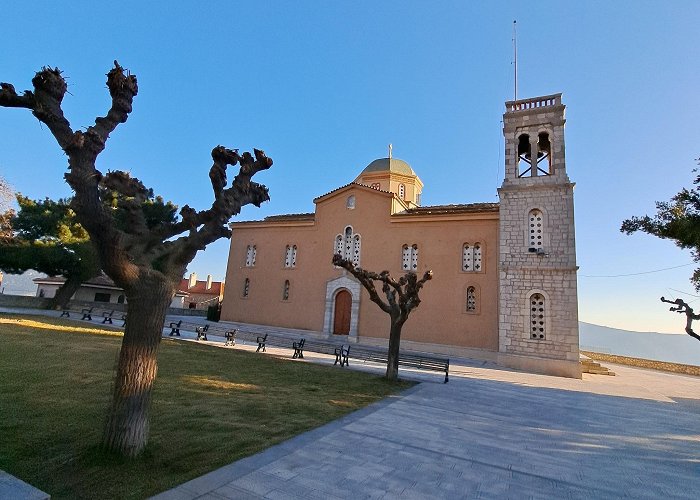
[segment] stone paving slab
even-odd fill
[[[17,478],[4,471],[0,470],[0,499],[9,499],[40,500],[49,499],[50,495],[40,490]]]
[[[618,377],[586,375],[582,381],[485,368],[463,367],[468,374],[457,375],[447,384],[424,382],[407,391],[282,444],[156,496],[160,499],[181,498],[350,498],[355,499],[504,498],[696,498],[700,487],[700,378],[615,366]]]

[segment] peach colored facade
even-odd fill
[[[228,285],[222,308],[222,320],[306,329],[333,334],[335,312],[333,300],[338,291],[349,288],[343,282],[333,282],[346,275],[345,271],[334,267],[331,262],[337,237],[350,227],[353,235],[360,235],[360,267],[378,271],[387,269],[395,276],[403,275],[403,245],[417,246],[418,252],[416,271],[419,275],[430,268],[435,277],[421,292],[421,304],[411,315],[403,330],[402,340],[494,351],[498,350],[498,207],[495,203],[423,208],[416,207],[415,200],[423,185],[415,174],[380,171],[361,174],[357,181],[316,199],[316,213],[270,217],[262,221],[234,223],[226,281]],[[350,341],[370,341],[388,338],[389,317],[371,302],[363,289],[351,322],[355,326],[348,336]],[[462,270],[464,243],[479,244],[481,249],[481,265],[478,271]],[[467,312],[467,287],[473,287],[476,301],[474,309]],[[297,247],[293,268],[286,260],[287,249]],[[255,262],[247,259],[250,247],[255,247]]]

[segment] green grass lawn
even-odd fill
[[[111,391],[122,334],[86,324],[49,318],[0,314],[0,468],[49,493],[54,498],[142,498],[162,491],[323,424],[410,386],[407,382],[392,384],[369,374],[277,358],[267,355],[164,339],[159,350],[159,372],[154,386],[149,444],[144,454],[136,460],[125,460],[105,453],[98,447]]]

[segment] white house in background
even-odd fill
[[[107,276],[103,274],[99,276],[82,283],[81,286],[70,299],[83,302],[94,302],[115,303],[122,304],[126,303],[126,298],[123,290],[119,287]],[[50,298],[54,297],[58,289],[65,281],[65,277],[60,276],[56,277],[35,278],[33,281],[37,285],[36,296]],[[173,298],[170,307],[175,308],[185,308],[185,299],[189,294],[183,291],[178,291]]]

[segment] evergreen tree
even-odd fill
[[[663,239],[669,239],[681,248],[691,250],[694,261],[700,262],[700,175],[697,175],[690,189],[684,188],[667,202],[656,202],[657,213],[652,217],[648,216],[633,217],[622,222],[621,231],[629,235],[637,231],[641,231]],[[690,280],[697,291],[700,291],[700,267],[694,271]]]

